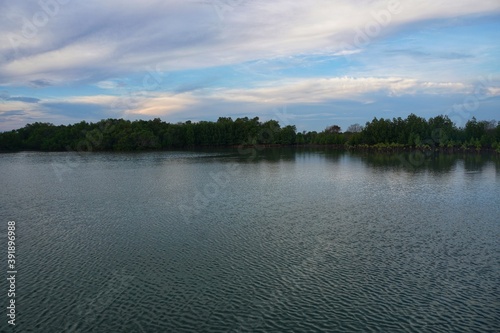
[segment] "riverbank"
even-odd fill
[[[182,151],[186,150],[225,149],[232,149],[243,150],[254,149],[258,150],[278,148],[324,148],[342,151],[358,151],[384,153],[417,152],[430,153],[466,153],[470,154],[475,153],[490,153],[500,155],[500,148],[462,146],[458,147],[454,146],[450,147],[432,147],[427,145],[418,147],[408,146],[396,144],[357,145],[337,144],[243,144],[238,145],[194,145],[182,147],[170,147],[158,149],[151,148],[145,149],[118,150],[100,149],[97,148],[88,150],[86,149],[74,150],[70,148],[63,150],[32,150],[2,150],[0,153],[35,152],[71,152],[75,153],[108,152],[134,152],[157,151]]]

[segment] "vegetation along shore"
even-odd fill
[[[324,131],[297,132],[295,125],[280,126],[279,122],[274,120],[260,121],[257,116],[251,119],[247,117],[234,119],[227,117],[221,117],[215,122],[206,121],[177,123],[173,124],[162,121],[158,118],[151,120],[140,120],[108,119],[93,123],[84,121],[70,125],[58,125],[36,122],[19,129],[0,133],[0,151],[4,152],[25,150],[46,151],[128,151],[172,149],[209,146],[214,147],[231,147],[260,145],[262,146],[303,145],[326,145],[341,149],[374,150],[382,151],[423,150],[437,150],[450,152],[461,151],[495,151],[500,154],[500,121],[479,121],[474,118],[470,119],[464,127],[458,127],[446,116],[441,115],[428,119],[411,114],[407,118],[379,119],[375,118],[363,126],[357,124],[351,125],[345,132],[337,125],[328,126]]]

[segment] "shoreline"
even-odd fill
[[[77,151],[68,149],[66,150],[1,150],[0,154],[27,152],[63,152],[84,153],[107,152],[122,152],[126,153],[141,152],[181,151],[212,149],[245,149],[254,148],[258,150],[277,148],[324,148],[342,151],[351,151],[377,153],[410,153],[414,152],[433,153],[444,153],[449,154],[464,153],[471,154],[490,153],[500,155],[500,149],[489,148],[465,147],[429,147],[431,146],[416,147],[390,144],[362,145],[353,146],[337,144],[255,144],[242,144],[238,145],[206,145],[175,147],[156,149],[128,150],[83,150]]]

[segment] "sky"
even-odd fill
[[[0,131],[8,131],[36,122],[49,122],[57,125],[111,118],[138,119],[160,119],[171,123],[206,120],[215,121],[220,117],[243,117],[278,120],[281,126],[296,125],[299,131],[321,130],[336,123],[345,131],[349,125],[357,123],[363,125],[374,118],[406,117],[411,113],[427,118],[445,114],[460,127],[473,117],[482,120],[500,119],[500,0],[307,0],[297,1],[231,0],[93,1],[62,0],[16,1],[0,0]]]

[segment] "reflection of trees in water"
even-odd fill
[[[375,168],[392,169],[413,171],[449,172],[459,163],[463,163],[465,171],[481,171],[486,163],[494,163],[496,168],[500,173],[500,154],[484,153],[480,154],[474,153],[448,153],[427,151],[427,152],[418,151],[394,153],[369,151],[348,151],[327,147],[272,147],[250,146],[238,149],[234,148],[230,149],[226,148],[208,148],[200,151],[208,152],[207,151],[220,153],[240,163],[252,163],[264,161],[268,162],[295,161],[311,159],[317,159],[319,156],[330,162],[337,163],[344,157],[348,156],[355,160],[360,160],[367,165]]]
[[[296,156],[296,152],[295,149],[287,147],[282,147],[278,148],[267,148],[261,151],[257,156],[267,161],[273,162],[286,161],[294,161]]]
[[[496,155],[492,157],[492,161],[494,164],[496,168],[497,173],[500,173],[500,154],[496,154]]]
[[[413,171],[449,172],[454,168],[459,161],[463,161],[464,167],[466,171],[481,171],[484,165],[489,162],[494,162],[498,170],[500,166],[500,159],[498,155],[488,154],[453,154],[434,152],[427,152],[413,151],[415,152],[396,153],[398,154],[387,153],[365,152],[357,152],[351,153],[351,155],[360,158],[363,162],[372,167],[385,169],[390,168]]]
[[[251,146],[246,147],[241,147],[232,151],[231,156],[235,158],[238,163],[248,163],[264,161],[269,162],[291,161],[295,161],[297,151],[295,148],[287,147],[273,147]]]
[[[464,168],[466,172],[478,171],[482,171],[482,169],[484,165],[486,160],[486,156],[484,156],[481,154],[476,154],[472,155],[464,155],[463,160],[464,164]]]
[[[304,159],[313,158],[317,159],[319,155],[332,162],[338,162],[341,158],[347,154],[345,151],[341,150],[324,147],[266,147],[253,146],[249,147],[245,147],[236,152],[238,155],[238,159],[242,161],[253,162],[265,161],[269,162],[294,161]]]
[[[337,162],[344,156],[347,154],[345,151],[341,151],[334,149],[325,149],[323,150],[325,158],[329,161],[336,162]]]

